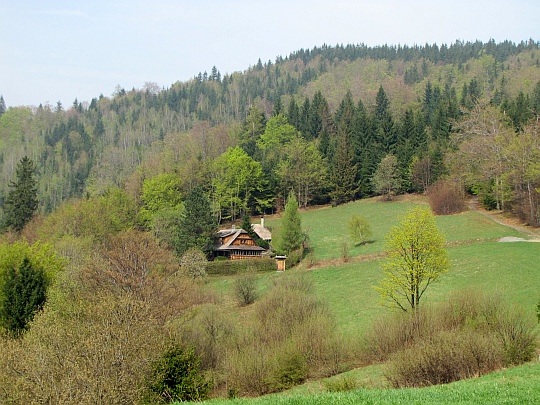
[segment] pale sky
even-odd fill
[[[144,1],[140,0],[65,0],[61,1],[31,0],[0,0],[0,92],[8,106],[50,104],[60,101],[68,108],[76,98],[80,101],[88,101],[100,95],[111,96],[118,84],[127,90],[143,87],[146,82],[155,82],[161,87],[169,87],[177,81],[185,81],[215,65],[222,74],[243,71],[260,59],[265,62],[303,48],[325,45],[364,43],[371,46],[386,44],[450,44],[458,40],[487,42],[491,37],[497,42],[505,41],[540,40],[540,0],[357,0],[279,0],[275,1],[255,0]]]

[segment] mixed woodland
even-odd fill
[[[194,246],[208,246],[208,241],[196,239],[247,217],[282,213],[291,194],[300,208],[341,204],[380,195],[389,200],[399,194],[452,190],[451,200],[474,196],[488,210],[505,211],[534,227],[540,226],[540,43],[530,40],[517,43],[488,41],[406,46],[325,45],[258,62],[244,71],[222,74],[215,66],[187,81],[164,87],[148,82],[140,90],[117,87],[111,96],[100,95],[89,101],[74,100],[71,104],[8,107],[0,96],[0,223],[3,233],[0,245],[0,275],[4,281],[0,282],[0,312],[5,315],[8,294],[34,282],[43,286],[39,296],[33,296],[40,315],[13,327],[16,337],[4,330],[0,343],[0,380],[9,382],[0,400],[58,403],[154,403],[175,398],[202,399],[211,391],[220,396],[255,395],[284,390],[310,376],[330,376],[359,361],[344,339],[328,331],[334,330],[328,308],[312,294],[312,286],[305,280],[288,279],[274,285],[255,310],[255,322],[244,330],[218,309],[219,297],[199,281],[193,270],[204,257],[188,256]],[[35,216],[21,227],[12,227],[10,191],[24,161],[35,180]],[[170,364],[186,365],[183,397],[158,385]],[[252,275],[239,276],[237,289],[251,291]],[[495,360],[497,367],[527,359],[523,359]],[[198,368],[211,372],[202,379]],[[179,267],[180,257],[189,263]]]

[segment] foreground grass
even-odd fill
[[[346,392],[311,394],[296,394],[289,392],[251,399],[215,400],[204,402],[213,405],[233,405],[240,404],[269,405],[289,404],[293,405],[330,404],[488,404],[531,404],[540,403],[540,362],[534,362],[517,367],[490,374],[479,378],[460,381],[450,384],[417,389],[362,389]]]

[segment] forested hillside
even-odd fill
[[[456,42],[450,45],[399,46],[325,45],[309,50],[301,50],[265,63],[260,61],[245,71],[222,75],[216,67],[185,82],[177,82],[165,90],[150,82],[141,89],[117,89],[112,97],[99,96],[88,102],[74,101],[72,106],[3,107],[0,111],[0,203],[7,197],[9,182],[13,180],[17,162],[27,154],[37,165],[39,211],[47,214],[71,198],[102,195],[112,188],[124,188],[140,208],[145,208],[144,183],[156,180],[157,175],[174,175],[181,200],[195,185],[201,185],[211,199],[213,211],[219,219],[234,219],[246,213],[278,210],[290,189],[294,190],[301,205],[332,202],[336,204],[382,192],[372,180],[381,159],[390,154],[396,156],[400,182],[395,192],[422,191],[442,176],[453,174],[449,154],[459,149],[459,142],[452,137],[461,127],[479,101],[483,111],[491,109],[504,128],[515,134],[531,132],[540,107],[540,54],[538,43],[531,40],[516,44],[509,42]],[[529,203],[539,196],[527,192],[537,186],[536,179],[518,179],[517,168],[505,154],[498,173],[488,169],[479,174],[476,166],[461,180],[467,188],[483,195],[483,200],[495,207],[504,199],[509,204],[525,192]],[[527,217],[532,223],[539,218],[529,206]]]
[[[464,211],[465,195],[475,195],[487,209],[512,212],[531,225],[540,227],[540,44],[532,40],[518,44],[496,41],[416,46],[322,46],[249,67],[246,71],[223,74],[216,68],[164,89],[153,83],[132,91],[118,87],[111,97],[99,96],[87,102],[7,108],[0,98],[0,403],[161,403],[279,393],[308,381],[327,391],[356,390],[349,399],[376,388],[400,387],[375,393],[391,400],[405,388],[444,384],[529,362],[537,356],[538,243],[497,243],[501,238],[524,241],[527,235],[491,220],[485,212]],[[271,249],[258,259],[226,260],[216,255],[216,229],[240,224],[246,245],[228,245],[248,253]],[[254,215],[276,213],[265,222],[272,232],[271,245],[249,229]],[[519,401],[530,403],[536,392],[525,378],[514,387]],[[479,390],[486,403],[500,394],[500,383]],[[404,309],[402,315],[386,315],[378,300]],[[287,272],[276,272],[275,254],[286,255]],[[468,391],[458,388],[455,398],[477,403]],[[455,402],[453,394],[444,392],[446,402]]]

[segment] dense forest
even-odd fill
[[[528,131],[527,126],[537,117],[540,104],[540,72],[538,43],[531,40],[517,44],[510,42],[456,42],[450,45],[398,46],[368,47],[364,45],[330,46],[298,51],[265,63],[260,61],[246,71],[223,75],[214,67],[186,82],[179,82],[163,90],[154,83],[148,83],[141,89],[117,89],[112,97],[99,96],[88,103],[75,100],[72,106],[50,106],[3,108],[0,118],[0,163],[1,171],[0,202],[4,200],[17,163],[26,154],[37,164],[40,213],[49,213],[70,198],[101,195],[114,187],[127,188],[140,206],[143,183],[163,174],[175,174],[178,178],[177,186],[184,195],[197,184],[209,193],[215,214],[221,219],[235,219],[245,212],[254,213],[280,209],[285,194],[293,188],[302,206],[332,202],[336,204],[376,194],[372,178],[381,160],[389,154],[396,155],[403,192],[423,191],[441,176],[452,174],[447,155],[459,148],[452,136],[477,105],[495,109],[499,119],[518,134]],[[491,190],[497,179],[489,174],[479,181],[478,173],[472,173],[465,186],[476,191],[482,189],[486,201],[493,197]]]
[[[7,381],[0,395],[5,402],[104,403],[158,403],[211,396],[259,395],[284,390],[305,380],[338,374],[359,364],[381,363],[383,357],[360,359],[356,346],[339,334],[327,304],[317,298],[310,280],[288,275],[271,283],[250,314],[238,321],[223,302],[223,293],[199,279],[209,265],[222,265],[225,283],[238,291],[255,292],[253,267],[269,265],[273,274],[275,263],[267,258],[243,265],[226,261],[206,262],[215,230],[219,225],[250,224],[249,216],[284,212],[272,246],[283,244],[287,220],[295,217],[298,243],[286,253],[297,262],[309,254],[309,242],[301,228],[298,208],[324,204],[339,205],[380,194],[384,200],[403,193],[429,194],[445,199],[439,206],[474,194],[486,209],[509,211],[531,225],[540,227],[540,43],[531,40],[518,43],[489,41],[407,46],[326,45],[277,57],[275,61],[259,61],[245,71],[222,74],[217,67],[166,88],[147,82],[141,90],[117,87],[111,98],[101,95],[86,103],[8,107],[0,95],[0,380]],[[181,370],[182,383],[174,385],[181,395],[162,386],[171,370]],[[524,358],[497,361],[493,369],[526,361],[534,354],[534,345],[527,343]],[[478,345],[492,360],[494,350],[478,339]],[[240,306],[249,306],[256,298],[244,296]],[[465,323],[484,325],[476,318],[463,317]],[[344,240],[343,260],[348,259],[348,246]],[[388,334],[382,329],[373,342]]]

